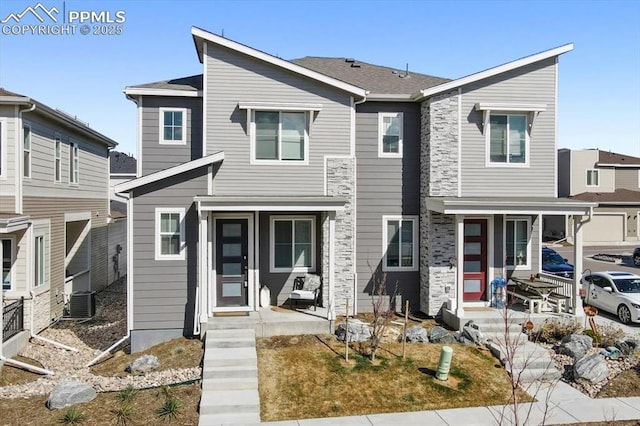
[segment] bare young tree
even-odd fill
[[[372,273],[373,288],[371,293],[373,313],[373,318],[371,328],[370,351],[371,361],[374,362],[376,357],[376,353],[386,330],[393,319],[394,311],[392,303],[395,299],[397,292],[397,284],[390,298],[387,294],[387,275],[385,271],[381,273]]]

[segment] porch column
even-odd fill
[[[208,212],[198,211],[198,218],[199,241],[198,248],[198,265],[199,269],[198,278],[199,300],[197,299],[196,303],[199,303],[199,311],[200,335],[203,336],[208,322],[208,237]]]
[[[464,288],[464,215],[457,214],[455,217],[455,224],[456,254],[455,252],[456,259],[455,263],[456,267],[455,292],[456,296],[455,301],[456,299],[455,313],[458,318],[463,318],[464,316],[463,300]]]
[[[580,283],[581,274],[583,270],[583,235],[582,230],[584,223],[581,216],[573,216],[573,223],[574,227],[573,231],[574,235],[574,274],[573,281],[572,302],[573,312],[575,316],[580,318],[584,317],[584,312],[582,302],[580,295],[581,284]]]
[[[261,302],[260,295],[260,263],[259,252],[260,254],[259,245],[259,230],[260,232],[259,223],[259,211],[254,211],[254,239],[253,243],[254,247],[254,259],[253,263],[254,273],[254,292],[255,296],[254,298],[255,304],[254,310],[259,310]]]
[[[335,224],[336,214],[334,210],[328,213],[329,225],[329,233],[328,237],[329,241],[328,278],[328,303],[327,318],[331,323],[331,329],[333,329],[333,322],[336,318],[335,307],[335,254]]]

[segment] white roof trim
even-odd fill
[[[384,101],[407,102],[413,102],[413,94],[398,94],[376,93],[371,93],[367,95],[367,101]]]
[[[565,45],[549,50],[523,58],[504,64],[442,84],[419,91],[414,97],[415,100],[421,100],[426,97],[439,93],[451,90],[467,84],[491,77],[503,73],[537,62],[571,51],[574,47],[573,42]]]
[[[166,89],[162,88],[147,88],[129,87],[125,87],[124,92],[126,95],[133,96],[147,95],[150,96],[164,96],[187,97],[202,97],[202,91],[200,90],[196,91],[186,90]]]
[[[625,168],[640,168],[640,164],[632,164],[624,163],[626,164],[614,163],[603,163],[597,162],[595,165],[598,167],[604,167]]]
[[[238,109],[257,110],[288,111],[321,111],[324,105],[320,104],[298,103],[285,103],[263,102],[238,102]]]
[[[244,197],[228,196],[196,196],[194,199],[198,206],[198,211],[267,211],[310,212],[339,211],[344,210],[345,200],[336,198],[323,196],[311,197],[280,197],[248,196]]]
[[[114,191],[117,193],[124,193],[136,188],[183,173],[211,164],[224,161],[224,152],[218,152],[202,158],[185,163],[160,171],[132,180],[119,184],[114,187]]]
[[[521,103],[500,103],[484,102],[480,102],[475,104],[475,109],[479,111],[489,110],[490,111],[507,111],[530,112],[539,112],[546,111],[547,105],[545,104]]]
[[[574,215],[588,215],[591,209],[597,207],[598,203],[590,202],[558,199],[556,200],[523,200],[483,199],[475,200],[463,199],[427,198],[425,202],[428,210],[435,211],[446,214],[540,214],[557,215],[561,214]]]
[[[366,90],[352,85],[290,62],[276,57],[236,42],[214,34],[196,27],[192,27],[191,32],[194,39],[198,38],[211,43],[216,44],[274,65],[304,76],[321,82],[361,97],[365,97],[367,93]],[[200,62],[203,62],[202,51],[197,47]]]

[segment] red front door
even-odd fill
[[[464,221],[464,239],[463,280],[463,301],[472,301],[487,300],[486,296],[487,278],[486,270],[487,260],[487,219],[469,219]]]

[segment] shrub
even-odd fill
[[[560,341],[565,337],[571,334],[580,333],[584,328],[578,323],[572,320],[561,320],[553,318],[555,319],[548,319],[542,324],[538,333],[538,339],[544,342],[552,343],[556,343]]]
[[[614,346],[624,339],[625,333],[622,329],[613,325],[599,325],[597,328],[597,335],[598,337],[597,342],[599,346],[604,347]]]
[[[67,409],[64,414],[59,420],[60,423],[67,425],[78,425],[84,422],[86,415],[75,407],[72,406]]]
[[[137,396],[139,391],[131,386],[132,385],[128,385],[127,387],[118,392],[118,398],[121,402],[125,403],[129,403],[133,401],[133,399]]]
[[[132,421],[133,409],[132,405],[128,402],[123,402],[118,409],[111,410],[114,415],[114,423],[118,426],[125,426]]]
[[[171,421],[176,419],[181,411],[182,405],[180,401],[175,397],[171,396],[167,398],[162,406],[156,410],[156,414],[162,419],[166,421]]]

